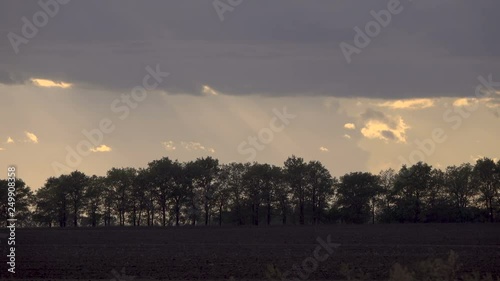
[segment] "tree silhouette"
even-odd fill
[[[297,202],[299,211],[299,224],[305,224],[305,218],[304,213],[305,209],[305,201],[307,182],[307,166],[303,158],[292,156],[287,159],[284,164],[284,169],[285,177],[291,188],[292,193],[294,198]]]
[[[21,179],[17,179],[15,183],[15,189],[14,194],[9,194],[9,180],[0,180],[0,212],[1,226],[3,227],[7,226],[6,221],[9,217],[9,213],[13,211],[8,208],[15,208],[15,218],[19,221],[15,224],[21,226],[30,220],[30,212],[29,208],[33,203],[35,199],[33,193],[29,187]],[[9,201],[8,197],[14,198],[16,201]]]
[[[322,165],[319,161],[310,161],[307,165],[307,176],[306,180],[308,184],[307,197],[310,198],[310,204],[312,207],[312,223],[315,224],[320,223],[324,210],[334,193],[334,188],[336,184],[336,180],[331,177],[330,173],[327,168]]]
[[[88,186],[88,178],[83,172],[75,171],[68,175],[64,177],[61,183],[62,187],[67,191],[68,198],[71,203],[72,210],[73,224],[75,227],[78,226],[78,223],[82,207],[85,205],[85,196],[86,190]]]
[[[344,221],[350,223],[364,223],[370,220],[370,217],[373,215],[370,200],[376,196],[380,192],[380,188],[378,184],[378,180],[377,176],[367,173],[355,172],[342,176],[338,185],[338,204],[340,208],[341,216]]]
[[[500,163],[488,158],[479,159],[474,165],[468,163],[449,167],[442,171],[422,162],[416,163],[410,167],[404,166],[397,172],[392,169],[385,170],[376,175],[365,172],[348,173],[337,180],[320,161],[305,162],[303,158],[292,155],[284,163],[282,167],[258,163],[239,163],[219,164],[218,160],[211,157],[200,158],[187,162],[174,161],[166,157],[152,161],[145,168],[112,168],[103,176],[88,176],[79,171],[57,177],[49,177],[43,186],[34,193],[21,179],[17,179],[16,194],[16,216],[23,226],[52,226],[57,224],[61,227],[129,225],[165,226],[226,224],[251,225],[282,223],[314,224],[330,222],[362,223],[391,222],[462,222],[499,221],[498,217],[500,198]],[[5,224],[8,214],[8,182],[0,179],[0,216]]]
[[[399,208],[399,217],[401,221],[407,221],[418,222],[422,220],[425,203],[431,187],[432,175],[431,176],[432,167],[422,162],[419,162],[409,168],[405,166],[402,167],[397,176],[394,186],[394,191],[396,195],[396,201]]]
[[[499,165],[495,165],[494,161],[488,158],[478,159],[474,168],[474,176],[479,188],[481,195],[481,199],[484,203],[486,208],[488,211],[488,215],[491,222],[495,221],[494,220],[494,202],[496,198],[498,201],[498,195],[500,187]]]
[[[155,192],[153,193],[157,195],[157,201],[160,207],[161,211],[161,218],[162,226],[166,226],[167,218],[167,213],[169,197],[172,189],[173,183],[172,170],[175,163],[167,157],[161,158],[163,159],[153,161],[148,164],[148,168],[150,171],[151,178],[150,179],[153,185]]]
[[[105,194],[106,182],[104,177],[100,177],[93,175],[95,176],[90,177],[88,181],[88,187],[85,192],[86,203],[86,208],[85,210],[89,216],[91,225],[92,227],[96,227],[101,216],[102,209],[101,206],[103,206],[103,194]]]

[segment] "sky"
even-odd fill
[[[251,1],[247,0],[183,1],[79,1],[59,0],[23,1],[7,0],[0,3],[0,167],[16,166],[20,177],[33,189],[41,188],[47,178],[76,170],[104,176],[111,167],[145,167],[150,161],[164,157],[186,161],[211,155],[222,163],[252,161],[281,165],[291,155],[320,161],[337,177],[352,171],[378,171],[424,161],[438,168],[474,161],[481,157],[500,158],[498,143],[500,135],[500,20],[500,1],[400,0],[360,2],[348,1]]]

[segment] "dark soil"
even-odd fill
[[[318,245],[317,237],[326,240],[329,234],[332,242],[341,244],[325,261],[319,262],[316,270],[306,277],[310,280],[317,279],[325,280],[342,279],[338,269],[343,262],[370,274],[373,279],[387,279],[391,267],[396,262],[407,265],[430,258],[447,258],[451,249],[458,254],[462,272],[490,272],[495,276],[500,276],[500,225],[490,224],[378,224],[370,225],[291,226],[253,227],[179,227],[157,228],[135,227],[116,228],[16,229],[16,269],[15,278],[70,279],[86,279],[127,280],[123,273],[129,276],[136,276],[134,280],[147,279],[228,279],[232,277],[236,280],[248,279],[267,280],[266,273],[268,265],[282,273],[290,271],[289,279],[300,278],[293,266],[299,267],[306,258],[313,257],[313,252]],[[7,246],[3,238],[1,280],[11,278],[6,265]],[[326,250],[321,250],[321,255],[325,254]]]

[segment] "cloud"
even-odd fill
[[[470,159],[474,162],[478,162],[476,161],[485,157],[481,155],[470,155]]]
[[[455,107],[473,107],[475,108],[480,104],[484,105],[495,117],[500,118],[500,99],[499,92],[493,92],[495,93],[491,93],[489,97],[481,98],[480,99],[476,98],[461,98],[454,100],[453,104],[451,104]]]
[[[164,71],[175,70],[176,78],[161,86],[164,91],[197,95],[204,84],[230,95],[260,94],[270,96],[320,95],[343,97],[357,96],[389,99],[422,98],[441,96],[465,97],[471,95],[471,81],[480,73],[498,73],[500,69],[497,60],[500,54],[500,42],[496,28],[500,20],[497,14],[500,4],[496,1],[466,2],[437,0],[419,2],[418,8],[398,18],[398,24],[389,26],[390,36],[352,56],[354,61],[348,66],[339,47],[340,42],[354,43],[354,26],[366,23],[371,9],[381,10],[380,5],[360,3],[356,1],[323,1],[319,3],[274,1],[266,4],[267,13],[262,13],[258,2],[247,1],[244,8],[238,8],[238,16],[232,17],[230,24],[221,24],[210,2],[201,1],[157,1],[140,6],[124,4],[118,9],[110,3],[100,5],[100,10],[87,25],[80,25],[88,11],[94,11],[95,0],[79,3],[79,9],[64,9],[64,17],[58,17],[58,24],[42,30],[44,36],[19,46],[22,57],[13,55],[13,50],[9,40],[0,40],[1,71],[22,72],[20,76],[39,77],[52,81],[70,81],[75,85],[121,92],[136,87],[139,72],[149,63],[159,63]],[[8,2],[0,1],[0,17],[3,29],[21,34],[20,18],[33,13],[31,3],[20,1]],[[259,16],[259,20],[249,26],[247,19]],[[12,84],[12,77],[4,75],[4,80]],[[464,23],[457,29],[454,23],[459,20]],[[288,13],[282,13],[284,4]],[[33,49],[30,44],[40,44]]]
[[[355,124],[351,123],[346,123],[344,126],[345,129],[354,130],[356,128]]]
[[[6,150],[5,149],[0,147],[0,151]]]
[[[383,107],[388,107],[394,109],[406,109],[410,110],[423,109],[431,107],[433,107],[435,103],[433,99],[404,99],[406,100],[387,101],[383,103],[379,103],[378,106]]]
[[[499,92],[494,92],[494,95],[493,93],[488,97],[477,99],[479,98],[461,98],[457,99],[453,102],[453,106],[456,107],[477,107],[479,103],[480,104],[484,105],[495,117],[500,118],[500,99]]]
[[[103,144],[104,145],[97,146],[99,147],[91,148],[90,151],[93,152],[108,152],[112,151],[112,148],[108,146]]]
[[[0,84],[8,85],[21,84],[23,83],[20,81],[18,81],[12,77],[12,74],[7,71],[3,70],[0,69]]]
[[[204,94],[217,96],[218,94],[219,96],[219,93],[207,85],[204,85],[202,91]]]
[[[384,130],[380,132],[383,137],[387,139],[393,140],[397,139],[396,138],[395,133],[389,130]]]
[[[327,148],[322,146],[318,149],[323,152],[327,152],[330,150]]]
[[[165,141],[167,142],[162,142],[163,145],[167,151],[172,151],[176,149],[175,145],[173,141]]]
[[[498,101],[494,102],[490,102],[486,104],[486,108],[487,107],[491,109],[499,108],[500,106],[500,102]]]
[[[25,134],[28,139],[28,140],[25,141],[27,142],[31,142],[37,144],[39,141],[37,136],[33,133],[26,131],[25,130]]]
[[[327,97],[329,98],[325,98],[325,99],[323,102],[323,106],[328,109],[332,109],[334,111],[338,111],[340,108],[340,103],[337,99],[332,97]]]
[[[7,144],[14,144],[15,143],[13,139],[10,137],[8,137],[6,143]]]
[[[197,151],[201,150],[202,151],[206,151],[211,153],[215,153],[215,149],[206,147],[201,144],[202,143],[196,142],[189,142],[181,141],[181,146],[185,148],[188,151]]]
[[[396,128],[392,128],[387,124],[376,120],[368,121],[365,125],[361,130],[362,135],[369,139],[381,139],[386,141],[391,140],[402,143],[406,143],[406,136],[405,132],[409,127],[405,123],[401,117]]]
[[[345,134],[342,136],[346,139],[351,139],[351,136],[347,134]]]
[[[215,149],[209,147],[205,147],[205,146],[198,142],[186,141],[181,141],[179,145],[183,148],[188,151],[205,151],[211,153],[215,153]],[[167,151],[173,151],[177,149],[176,143],[173,141],[164,141],[166,142],[162,142],[162,143],[164,147]]]
[[[485,103],[486,107],[493,109],[498,108],[500,107],[500,98],[487,98],[486,100],[485,98]]]
[[[53,80],[44,79],[32,78],[31,80],[34,85],[41,87],[46,87],[53,88],[51,87],[63,88],[65,88],[63,89],[72,87],[72,84],[63,82],[61,81],[51,81]]]
[[[379,139],[389,141],[389,140],[401,143],[406,143],[406,130],[410,128],[404,121],[402,117],[398,116],[394,117],[372,109],[368,108],[365,112],[361,114],[361,119],[365,126],[360,130],[363,136],[369,139]]]
[[[459,98],[461,99],[457,99],[453,102],[453,106],[458,107],[465,107],[473,105],[471,104],[476,104],[478,103],[478,99],[474,98]]]
[[[363,121],[372,120],[387,121],[387,117],[386,116],[383,112],[371,109],[372,108],[367,108],[360,116]]]

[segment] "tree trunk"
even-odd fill
[[[373,202],[372,207],[372,224],[376,223],[375,222],[375,205]]]
[[[314,226],[316,223],[316,219],[317,221],[316,216],[316,190],[317,189],[313,188],[312,201],[312,208],[313,218],[313,222]]]
[[[222,224],[222,216],[223,204],[220,204],[219,207],[219,226],[223,225]]]
[[[268,200],[267,205],[267,225],[270,225],[271,221],[271,204],[270,200]]]
[[[300,208],[299,215],[299,221],[300,225],[304,225],[305,224],[304,215],[304,204],[302,200],[300,200],[299,203],[299,210]]]
[[[166,224],[166,205],[164,201],[162,204],[162,224],[165,228]]]
[[[282,202],[282,221],[283,225],[286,225],[287,216],[286,215],[286,202]]]
[[[175,210],[176,216],[176,226],[179,226],[180,210],[179,202],[177,200],[176,202]]]
[[[490,198],[489,201],[490,218],[490,222],[494,222],[494,217],[493,213],[494,214],[493,210],[492,201],[493,198]]]
[[[259,221],[259,207],[260,207],[258,203],[256,206],[256,220],[255,225],[257,225],[258,227]]]
[[[209,219],[209,209],[208,202],[205,202],[204,206],[205,212],[205,225],[208,225]]]
[[[420,209],[420,203],[418,199],[417,198],[416,204],[416,208],[415,212],[414,223],[417,223],[419,221]]]
[[[133,226],[136,226],[136,218],[137,220],[136,213],[136,208],[135,203],[132,211],[133,212],[132,214]]]
[[[77,216],[78,212],[78,208],[77,203],[75,200],[73,203],[74,210],[73,214],[74,216],[73,221],[74,227],[77,227],[78,225],[78,218]]]
[[[197,213],[197,209],[194,203],[193,202],[192,211],[193,209],[192,220],[191,224],[194,226],[196,224],[197,216],[196,211]]]
[[[317,224],[320,224],[321,223],[321,219],[322,209],[321,200],[318,199],[317,212]]]

